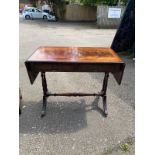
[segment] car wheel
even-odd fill
[[[26,19],[30,19],[30,15],[26,15],[25,18]]]
[[[47,16],[45,14],[43,17],[44,20],[47,20]]]

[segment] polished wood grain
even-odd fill
[[[113,74],[118,84],[121,84],[122,79],[125,66],[125,64],[121,59],[112,49],[108,48],[104,48],[84,47],[51,47],[43,46],[45,47],[40,47],[31,55],[29,59],[25,61],[25,63],[31,84],[33,84],[36,78],[40,71],[41,75],[43,92],[43,104],[41,113],[41,117],[45,116],[46,112],[47,98],[50,96],[101,96],[103,100],[103,112],[106,117],[107,115],[107,108],[106,93],[108,81],[109,73]],[[97,93],[81,93],[77,92],[73,93],[49,93],[47,86],[46,78],[45,73],[48,72],[105,72],[105,76],[104,78],[101,92]]]
[[[114,76],[119,85],[121,82],[125,66],[125,64],[117,54],[110,48],[85,47],[54,47],[42,46],[37,49],[25,62],[25,63],[31,83],[32,85],[37,76],[39,72],[111,72]]]
[[[113,50],[109,48],[105,48],[79,47],[54,47],[42,46],[44,47],[39,47],[32,55],[28,60],[29,61],[33,61],[56,62],[122,62],[122,61]]]

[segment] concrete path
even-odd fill
[[[47,114],[42,120],[40,117],[42,98],[42,91],[40,74],[33,85],[30,84],[24,64],[24,62],[38,46],[44,45],[55,46],[76,46],[109,47],[117,30],[109,30],[97,29],[95,23],[55,23],[37,20],[29,21],[25,21],[20,16],[20,85],[23,97],[23,109],[22,114],[20,117],[20,154],[23,155],[104,155],[109,154],[118,155],[125,154],[134,155],[134,76],[134,62],[131,60],[124,59],[127,64],[123,80],[122,85],[118,86],[112,75],[110,75],[108,91],[108,110],[109,114],[107,118],[104,118],[96,107],[96,105],[102,107],[101,99],[93,97],[52,97],[48,98]],[[100,73],[47,73],[48,88],[54,92],[71,91],[77,91],[96,92],[100,91],[104,74]],[[129,143],[129,151],[123,152],[120,148],[120,144]],[[132,141],[132,145],[128,140]]]

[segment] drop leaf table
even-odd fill
[[[37,49],[25,62],[26,67],[27,71],[30,81],[31,84],[33,84],[39,72],[41,73],[42,84],[43,92],[43,104],[41,113],[41,117],[45,116],[46,113],[47,99],[50,96],[101,96],[103,100],[103,113],[106,117],[108,113],[107,111],[107,107],[106,94],[108,81],[109,73],[113,74],[114,78],[120,86],[122,80],[125,64],[121,59],[111,48],[79,47],[58,47],[46,46],[42,46]],[[82,93],[78,92],[70,93],[51,93],[48,91],[46,78],[45,73],[48,72],[104,72],[105,76],[103,82],[101,91],[98,93]]]

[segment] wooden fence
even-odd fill
[[[97,8],[95,7],[83,6],[76,4],[70,4],[65,6],[64,16],[64,20],[67,21],[95,21],[96,19],[96,14]]]
[[[97,8],[97,24],[98,28],[117,28],[119,25],[123,14],[125,10],[125,6],[111,6],[99,5]],[[108,18],[108,12],[109,8],[121,8],[121,14],[120,18]]]

